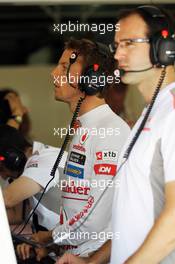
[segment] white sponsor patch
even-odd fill
[[[104,150],[106,151],[102,151],[96,152],[96,156],[97,160],[102,160],[106,161],[104,160],[116,161],[118,158],[118,151]]]

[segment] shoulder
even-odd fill
[[[25,168],[30,168],[34,167],[36,168],[40,167],[40,168],[49,166],[53,165],[56,159],[60,152],[60,148],[58,148],[51,146],[38,142],[34,142],[33,153],[31,157],[28,160]],[[60,167],[64,167],[65,162],[67,157],[67,153],[65,150],[63,156],[61,160]]]
[[[162,137],[165,137],[172,132],[173,133],[174,133],[175,125],[175,108],[174,110],[170,112],[167,114],[165,120],[164,118],[164,123],[161,125],[163,126],[162,129]]]
[[[129,135],[130,131],[128,124],[117,115],[109,108],[107,115],[104,115],[104,118],[101,118],[99,122],[97,124],[95,131],[92,132],[96,133],[96,134],[93,140],[95,141],[94,148],[101,146],[101,148],[106,147],[114,149],[121,149],[121,148],[127,139]]]
[[[112,111],[112,110],[108,105],[107,110],[105,114],[103,118],[102,116],[100,120],[98,123],[98,127],[104,127],[109,128],[107,127],[111,128],[110,127],[114,128],[118,127],[129,132],[130,130],[130,129],[128,125],[122,118]]]

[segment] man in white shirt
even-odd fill
[[[106,103],[104,97],[105,90],[111,85],[116,86],[115,80],[103,83],[104,77],[110,76],[115,79],[114,73],[115,62],[107,47],[88,40],[70,40],[67,44],[57,66],[52,73],[55,83],[55,99],[68,103],[72,112],[74,112],[80,97],[84,98],[80,108],[78,120],[79,126],[76,131],[70,144],[64,178],[66,184],[62,189],[62,209],[60,213],[60,222],[51,232],[39,233],[34,237],[41,242],[54,241],[59,247],[59,249],[68,250],[76,255],[86,256],[97,250],[111,235],[111,214],[112,202],[114,191],[117,186],[112,185],[112,180],[118,168],[118,157],[122,147],[128,136],[129,132],[129,127],[121,118],[114,113]],[[29,256],[26,248],[24,251],[22,247],[18,247],[19,254],[25,258]],[[61,83],[61,79],[70,75],[66,83]],[[105,188],[110,182],[110,186],[104,193]],[[83,77],[86,77],[86,81],[82,85]],[[93,79],[94,75],[98,80]],[[78,75],[78,79],[74,78]]]
[[[116,50],[115,57],[118,61],[119,68],[125,71],[122,80],[125,84],[129,84],[136,85],[144,97],[148,105],[135,125],[125,146],[120,157],[119,166],[123,164],[121,169],[116,177],[120,180],[120,187],[115,193],[113,205],[113,214],[112,218],[113,232],[119,232],[119,239],[112,239],[112,254],[111,251],[111,241],[109,241],[96,253],[88,259],[81,259],[68,254],[63,256],[57,263],[60,264],[81,264],[85,263],[98,264],[106,263],[117,264],[155,264],[159,263],[166,264],[171,264],[175,263],[175,230],[174,225],[175,213],[175,176],[174,172],[175,156],[175,138],[174,134],[175,114],[175,80],[174,67],[175,41],[172,36],[174,32],[167,16],[158,9],[154,7],[138,7],[140,8],[125,12],[119,17],[120,31],[115,34],[115,42]],[[123,165],[124,157],[127,158]],[[148,109],[151,110],[148,115]]]
[[[0,154],[1,158],[0,163],[0,174],[3,179],[12,178],[13,182],[7,185],[3,190],[3,195],[9,218],[9,224],[16,224],[20,220],[18,216],[20,208],[19,204],[29,198],[31,208],[34,208],[43,190],[51,178],[50,173],[54,163],[59,153],[59,149],[51,146],[45,145],[39,142],[34,142],[31,144],[25,139],[19,131],[14,128],[7,125],[0,125]],[[59,217],[60,192],[59,189],[59,174],[63,173],[63,170],[67,155],[65,152],[59,168],[56,172],[55,177],[48,187],[44,196],[35,212],[38,218],[38,225],[48,229],[53,228],[58,221]]]

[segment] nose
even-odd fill
[[[114,57],[118,62],[123,61],[123,58],[124,60],[126,56],[126,52],[122,46],[118,45],[118,47],[116,49]]]
[[[55,67],[51,72],[51,77],[54,78],[54,76],[58,75],[57,74],[57,68]]]
[[[55,85],[56,84],[58,83],[59,73],[58,68],[56,67],[52,70],[51,75],[51,76]]]

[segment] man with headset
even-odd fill
[[[110,85],[116,87],[117,77],[113,74],[115,67],[115,62],[109,51],[107,46],[87,40],[75,40],[71,39],[66,45],[63,53],[56,68],[52,71],[55,87],[55,99],[68,103],[72,112],[75,112],[76,106],[80,98],[83,98],[79,107],[77,127],[71,142],[68,155],[64,178],[65,185],[62,189],[62,208],[60,214],[60,223],[51,232],[40,232],[33,237],[38,241],[43,242],[54,241],[59,247],[59,249],[68,250],[73,253],[78,255],[87,256],[98,249],[112,235],[110,225],[112,201],[114,190],[119,186],[113,184],[112,180],[117,170],[118,158],[121,149],[129,134],[129,127],[120,117],[115,114],[105,102],[104,95]],[[24,258],[29,257],[28,248],[26,245],[18,246],[19,255]],[[37,258],[40,259],[42,253],[37,251],[38,255]],[[104,188],[109,184],[109,188]]]
[[[7,211],[10,225],[18,224],[27,217],[25,210],[21,211],[21,202],[26,201],[29,197],[30,210],[34,208],[42,191],[51,178],[50,173],[60,149],[53,147],[35,141],[32,145],[27,141],[19,131],[12,127],[7,125],[0,125],[0,176],[5,180],[10,179],[11,183],[6,185],[3,190],[4,201]],[[59,201],[59,189],[57,185],[59,182],[59,174],[63,173],[63,170],[67,156],[65,152],[59,168],[59,172],[57,171],[54,180],[49,185],[46,191],[45,197],[38,207],[33,218],[34,230],[47,230],[54,227],[59,218],[59,211],[58,207]]]
[[[175,157],[175,137],[174,133],[175,115],[175,75],[173,65],[175,61],[175,46],[174,31],[167,16],[157,8],[150,6],[145,6],[121,13],[119,18],[120,30],[115,36],[115,45],[116,47],[115,58],[118,62],[119,68],[123,71],[122,81],[127,84],[136,85],[146,100],[147,105],[138,121],[135,125],[123,149],[119,163],[119,172],[117,176],[120,181],[120,187],[116,192],[114,197],[112,222],[113,224],[113,232],[118,231],[120,235],[119,239],[112,239],[112,253],[111,250],[111,242],[109,241],[96,253],[88,259],[81,259],[66,253],[56,264],[82,264],[86,263],[97,264],[103,264],[109,262],[113,264],[155,264],[159,263],[166,264],[175,264],[175,175],[174,171]]]

